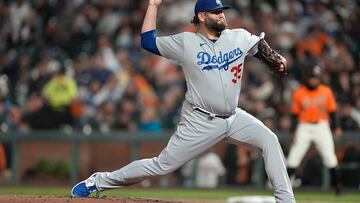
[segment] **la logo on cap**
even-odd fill
[[[222,3],[221,2],[220,0],[216,0],[216,2],[218,5]]]

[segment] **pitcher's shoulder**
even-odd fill
[[[180,33],[184,40],[189,40],[197,38],[197,33],[191,32],[186,31],[188,32],[182,32]]]
[[[234,29],[228,29],[224,30],[224,32],[231,33],[248,33],[250,32],[243,28],[236,28]]]
[[[193,37],[197,35],[197,33],[193,32],[185,31],[187,32],[183,32],[184,37],[185,36],[189,36]]]
[[[222,34],[229,35],[235,35],[240,36],[238,35],[242,36],[240,35],[246,36],[251,35],[251,33],[245,29],[241,28],[237,28],[235,29],[227,29],[222,32]]]

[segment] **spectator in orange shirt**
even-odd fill
[[[296,48],[297,53],[298,57],[303,58],[304,54],[307,52],[316,57],[320,57],[320,56],[323,51],[323,49],[328,42],[330,41],[330,37],[325,33],[321,31],[321,28],[315,26],[311,26],[307,31],[303,40],[299,42],[299,43]]]
[[[327,86],[321,83],[321,77],[322,71],[320,66],[314,65],[304,70],[303,79],[303,84],[293,92],[292,101],[292,105],[293,125],[292,132],[295,132],[292,145],[287,159],[288,173],[293,184],[293,187],[299,186],[300,180],[295,178],[295,170],[300,164],[311,143],[313,141],[322,158],[324,164],[330,171],[336,194],[340,194],[341,191],[340,176],[339,170],[337,169],[338,163],[335,151],[334,143],[331,130],[332,128],[337,136],[341,136],[342,132],[338,124],[335,113],[336,109],[336,102],[332,90]]]

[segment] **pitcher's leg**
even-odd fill
[[[165,148],[158,157],[154,157],[149,159],[145,159],[134,161],[118,170],[111,172],[98,173],[96,177],[96,185],[99,190],[118,188],[124,186],[135,184],[143,180],[148,177],[160,175],[164,175],[171,172],[175,170],[181,166],[186,163],[187,159],[177,160],[168,155],[168,154]],[[189,160],[191,158],[189,154]]]
[[[234,120],[231,124],[229,134],[230,139],[239,141],[247,143],[258,148],[261,152],[265,163],[265,167],[268,177],[274,188],[274,192],[275,198],[277,203],[294,203],[295,199],[291,185],[286,169],[284,156],[278,140],[275,134],[256,118],[242,110],[239,110]]]
[[[96,184],[99,190],[118,188],[124,186],[128,186],[142,181],[147,177],[160,175],[164,175],[174,170],[180,166],[174,165],[164,166],[159,163],[157,157],[149,159],[145,159],[134,161],[120,169],[112,172],[99,173],[96,179]]]
[[[200,112],[193,112],[193,110],[189,108],[185,108],[183,112],[183,118],[178,126],[177,130],[171,138],[165,149],[161,152],[159,156],[154,158],[135,161],[120,169],[109,173],[99,173],[96,177],[96,184],[99,190],[101,190],[121,187],[139,182],[147,177],[167,174],[175,170],[214,145],[225,137],[226,127],[226,120],[219,118],[214,118],[209,120],[208,116]]]

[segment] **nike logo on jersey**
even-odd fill
[[[225,53],[224,54],[220,51],[218,55],[210,55],[209,53],[205,52],[199,52],[197,55],[198,60],[197,64],[200,65],[207,65],[202,68],[203,72],[205,70],[211,71],[210,70],[216,69],[220,70],[222,69],[227,70],[229,69],[229,65],[237,60],[243,56],[243,53],[240,48],[237,48],[233,50]]]
[[[208,43],[200,43],[200,46],[206,45]]]

